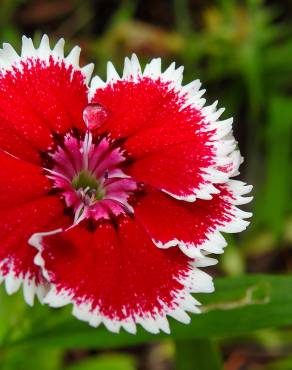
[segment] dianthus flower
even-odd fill
[[[224,109],[216,109],[217,103],[204,107],[203,91],[198,80],[182,86],[183,67],[176,68],[174,62],[162,73],[160,59],[154,59],[142,70],[136,55],[125,59],[123,74],[121,78],[111,63],[107,64],[107,78],[105,82],[98,77],[91,78],[93,65],[79,66],[80,47],[75,47],[65,58],[63,38],[51,50],[48,37],[44,35],[37,49],[30,38],[23,37],[20,57],[8,43],[0,51],[0,187],[1,226],[0,271],[8,294],[14,293],[22,284],[25,301],[32,306],[36,294],[42,302],[54,307],[73,304],[73,315],[95,327],[102,323],[111,331],[118,332],[122,326],[128,332],[135,333],[137,323],[150,332],[169,331],[168,316],[187,324],[190,318],[186,312],[199,312],[199,303],[190,293],[213,292],[212,278],[198,268],[214,264],[216,260],[206,256],[211,253],[222,253],[226,243],[220,232],[240,232],[247,227],[250,214],[235,207],[252,199],[243,196],[251,190],[250,186],[232,178],[237,175],[241,159],[232,131],[232,119],[218,120]]]

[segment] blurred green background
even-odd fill
[[[96,65],[95,73],[105,76],[107,60],[111,60],[122,71],[123,58],[133,52],[137,53],[143,64],[153,57],[162,56],[165,68],[172,60],[185,66],[185,83],[199,77],[207,91],[207,102],[219,101],[219,105],[226,107],[225,117],[234,116],[235,134],[245,159],[241,172],[241,179],[254,185],[254,202],[245,208],[254,212],[251,227],[239,237],[228,237],[229,244],[217,267],[208,270],[216,277],[216,293],[198,298],[205,304],[204,315],[193,316],[191,326],[171,322],[172,335],[150,335],[140,329],[136,337],[123,333],[118,335],[107,333],[104,328],[93,329],[71,317],[68,309],[53,310],[37,305],[32,309],[25,306],[21,293],[8,297],[1,286],[0,321],[0,370],[135,370],[220,370],[292,370],[292,206],[291,200],[292,86],[292,1],[232,0],[130,0],[126,1],[110,0],[70,0],[48,1],[0,0],[0,42],[9,42],[19,51],[21,34],[26,34],[38,42],[42,33],[47,33],[53,41],[64,36],[68,51],[76,43],[83,48],[82,63],[93,61]]]

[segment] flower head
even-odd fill
[[[250,201],[251,197],[244,197],[252,188],[232,177],[237,176],[241,158],[232,131],[232,119],[218,121],[223,109],[216,110],[217,103],[206,107],[198,79],[182,87],[182,67],[176,68],[174,62],[162,73],[160,59],[153,59],[142,71],[136,55],[126,59],[122,78],[109,61],[107,68],[107,79],[104,83],[97,75],[89,83],[93,69],[91,64],[81,68],[79,64],[80,49],[76,47],[64,58],[64,41],[60,40],[52,50],[46,35],[36,49],[31,39],[23,37],[20,57],[9,44],[4,44],[0,56],[0,198],[1,225],[0,273],[9,294],[15,292],[22,285],[27,304],[33,304],[35,294],[44,302],[53,307],[73,304],[73,315],[97,327],[101,322],[111,331],[118,332],[121,327],[134,334],[138,323],[150,332],[169,331],[167,315],[187,324],[190,319],[186,311],[199,313],[199,303],[190,293],[213,291],[212,278],[198,268],[214,264],[216,260],[205,256],[210,253],[222,253],[226,244],[221,232],[240,232],[247,227],[250,214],[239,210],[236,206]]]

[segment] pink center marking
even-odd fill
[[[96,220],[104,218],[108,219],[112,216],[116,216],[128,212],[133,213],[133,208],[128,202],[129,197],[137,188],[136,182],[125,174],[120,168],[125,159],[120,148],[113,148],[109,139],[104,138],[98,143],[93,143],[93,139],[92,135],[88,130],[83,140],[79,140],[71,134],[66,134],[64,138],[64,144],[58,147],[51,156],[54,162],[53,169],[47,169],[48,176],[54,183],[54,187],[60,190],[64,198],[67,207],[72,207],[74,211],[74,222],[76,223],[89,218]],[[106,113],[100,115],[96,113],[95,106],[87,106],[84,112],[84,120],[88,128],[95,128],[102,124],[106,118]],[[93,107],[94,112],[90,109]],[[100,105],[98,109],[100,112]]]

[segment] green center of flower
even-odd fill
[[[83,170],[73,177],[72,181],[72,185],[74,189],[78,190],[83,189],[85,193],[89,195],[94,195],[95,200],[100,200],[104,198],[105,192],[100,183],[93,174],[92,174],[87,170]]]

